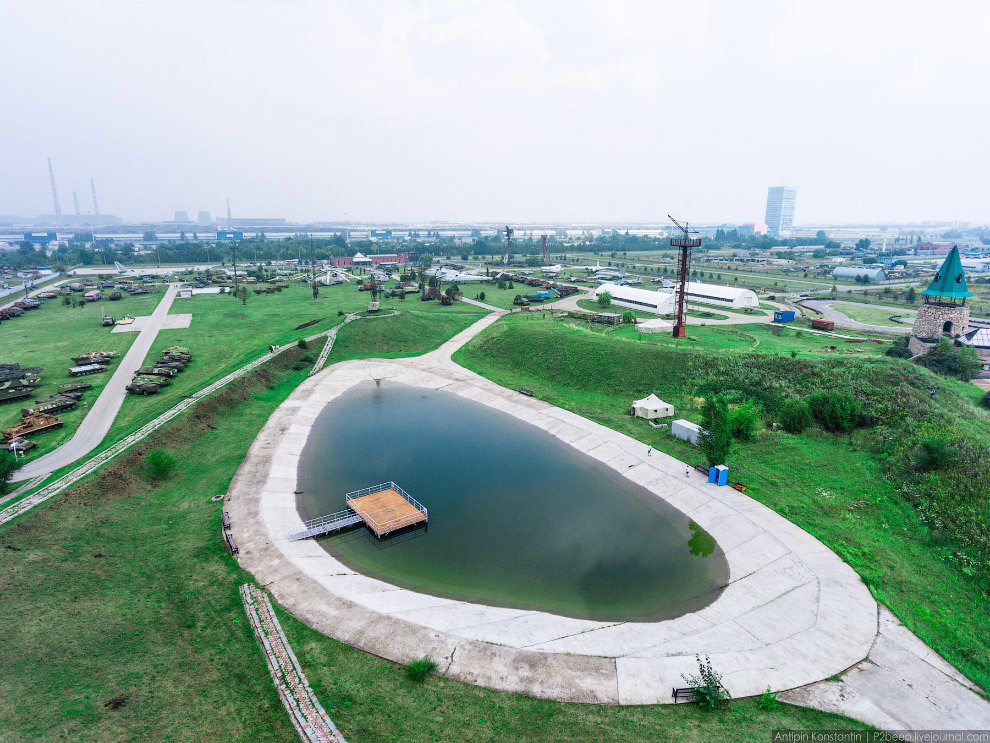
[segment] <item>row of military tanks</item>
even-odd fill
[[[161,358],[152,365],[140,369],[126,388],[129,393],[133,394],[148,395],[158,393],[162,387],[169,385],[173,376],[183,370],[191,360],[191,350],[185,347],[174,346],[165,349]]]
[[[85,390],[91,389],[93,385],[82,381],[74,381],[58,386],[55,394],[35,399],[33,404],[21,409],[22,419],[18,424],[0,432],[0,443],[12,452],[23,453],[37,445],[27,437],[60,428],[65,424],[55,414],[75,408]],[[35,396],[34,388],[40,383],[42,367],[22,367],[16,363],[0,363],[0,403],[9,403],[28,399]],[[106,362],[114,356],[109,352],[96,352],[72,359],[77,363],[77,359],[90,360],[97,355]]]

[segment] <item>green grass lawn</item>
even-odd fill
[[[34,396],[28,400],[0,406],[0,431],[21,422],[21,408],[56,392],[58,385],[75,380],[67,372],[73,364],[70,357],[90,351],[116,351],[118,357],[105,373],[89,375],[78,379],[93,385],[93,389],[86,391],[77,408],[57,415],[65,424],[61,429],[34,437],[38,445],[22,461],[29,461],[51,450],[70,438],[112,375],[116,365],[129,348],[138,333],[112,333],[111,328],[102,326],[100,307],[104,307],[107,313],[119,318],[126,314],[137,316],[150,314],[163,296],[159,293],[132,297],[125,293],[121,300],[87,303],[77,308],[63,305],[61,298],[44,300],[42,306],[4,323],[0,328],[0,361],[19,363],[22,367],[39,366],[44,368]],[[73,298],[79,300],[79,293],[74,293]]]
[[[565,327],[642,344],[654,344],[666,347],[709,350],[721,352],[754,352],[764,354],[795,354],[800,357],[811,354],[833,356],[840,355],[875,356],[882,355],[887,346],[862,343],[847,343],[846,339],[807,332],[801,328],[761,323],[721,326],[687,325],[686,338],[674,338],[671,333],[645,333],[638,331],[632,325],[606,326],[573,321],[562,323]]]
[[[889,423],[841,437],[814,429],[800,436],[764,430],[753,443],[736,443],[729,459],[730,479],[747,484],[748,493],[821,539],[857,570],[876,597],[886,603],[910,629],[980,686],[990,688],[990,617],[985,610],[990,595],[979,579],[980,549],[966,547],[946,529],[950,511],[933,511],[935,490],[919,496],[925,477],[900,483],[881,467],[886,458],[905,455],[897,443],[910,437],[898,423],[910,408],[920,431],[939,431],[939,414],[954,420],[963,437],[976,443],[990,441],[990,416],[976,405],[981,391],[974,385],[937,377],[918,367],[873,356],[810,358],[742,353],[746,349],[726,347],[712,338],[733,339],[740,329],[689,328],[689,332],[714,334],[697,352],[685,349],[686,342],[659,336],[658,343],[628,341],[620,336],[624,329],[605,335],[554,322],[512,316],[498,321],[455,355],[454,360],[506,387],[532,389],[538,397],[620,431],[692,464],[703,459],[697,449],[628,415],[629,403],[652,391],[676,406],[676,416],[699,422],[701,398],[713,389],[727,389],[732,400],[751,398],[768,405],[783,395],[839,387],[867,395],[878,415],[891,417]],[[979,534],[986,505],[962,500],[955,507],[974,514],[962,534]],[[758,350],[771,343],[817,343],[817,337],[776,336],[753,327],[752,333],[765,332]],[[938,400],[925,400],[927,386],[938,386]]]
[[[0,630],[4,640],[0,645],[0,738],[21,741],[298,742],[298,738],[278,699],[237,593],[238,584],[250,579],[225,552],[220,535],[220,508],[210,497],[225,490],[254,437],[273,410],[307,374],[292,368],[301,351],[291,352],[203,402],[145,442],[66,493],[0,529]],[[775,711],[762,711],[755,700],[736,701],[723,712],[707,713],[693,705],[640,707],[564,704],[488,690],[433,676],[420,685],[409,681],[402,667],[324,637],[279,610],[284,630],[323,706],[351,743],[458,741],[562,742],[609,741],[765,741],[772,729],[860,729],[864,726],[842,717],[784,704]],[[176,473],[162,482],[151,481],[144,462],[147,451],[163,448],[180,463]],[[348,325],[362,333],[377,320]],[[107,704],[115,698],[123,703],[116,709]]]
[[[855,321],[866,324],[895,327],[904,325],[889,320],[890,316],[897,316],[899,312],[873,307],[868,305],[837,302],[831,306]],[[901,316],[906,316],[909,321],[910,317],[906,312]]]

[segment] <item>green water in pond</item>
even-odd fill
[[[450,393],[369,381],[336,398],[320,413],[303,452],[298,471],[299,509],[304,520],[345,509],[344,493],[393,480],[429,510],[429,524],[379,541],[365,526],[319,540],[324,548],[353,570],[409,589],[450,598],[605,621],[657,621],[703,608],[717,597],[729,575],[725,556],[713,538],[683,514],[603,464],[541,430],[504,413]]]

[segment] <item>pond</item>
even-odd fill
[[[323,548],[353,570],[411,590],[454,599],[604,621],[659,621],[703,608],[717,598],[729,576],[727,562],[715,540],[684,514],[603,464],[540,429],[497,410],[450,393],[385,382],[361,383],[328,404],[317,418],[302,455],[298,472],[298,510],[304,520],[345,509],[345,493],[392,480],[429,510],[429,524],[379,540],[364,526],[318,540]]]

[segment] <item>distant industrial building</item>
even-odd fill
[[[198,214],[197,223],[200,225],[207,226],[212,224],[213,220],[210,211],[201,210]]]
[[[216,234],[216,242],[224,242],[239,241],[243,240],[244,232],[237,230],[218,230]]]
[[[595,291],[595,297],[606,291],[610,293],[613,304],[625,308],[644,311],[660,315],[673,314],[676,310],[676,297],[675,292],[643,289],[617,284],[602,284]],[[759,299],[755,292],[749,289],[731,287],[707,283],[689,282],[687,286],[687,298],[689,303],[700,303],[739,309],[759,307]]]
[[[388,254],[379,254],[367,256],[359,252],[352,256],[340,256],[332,258],[332,265],[342,267],[375,267],[385,265],[393,265],[398,266],[408,264],[412,253],[407,252]]]
[[[766,207],[765,222],[767,226],[767,235],[773,237],[785,237],[790,235],[792,231],[796,198],[796,188],[779,186],[769,188]]]
[[[876,281],[881,282],[886,280],[886,273],[883,267],[857,266],[842,266],[833,268],[832,277],[838,279],[850,279],[855,280],[860,277],[865,277],[872,281]]]
[[[175,210],[173,220],[175,222],[182,223],[186,223],[190,222],[188,214],[185,210]]]

